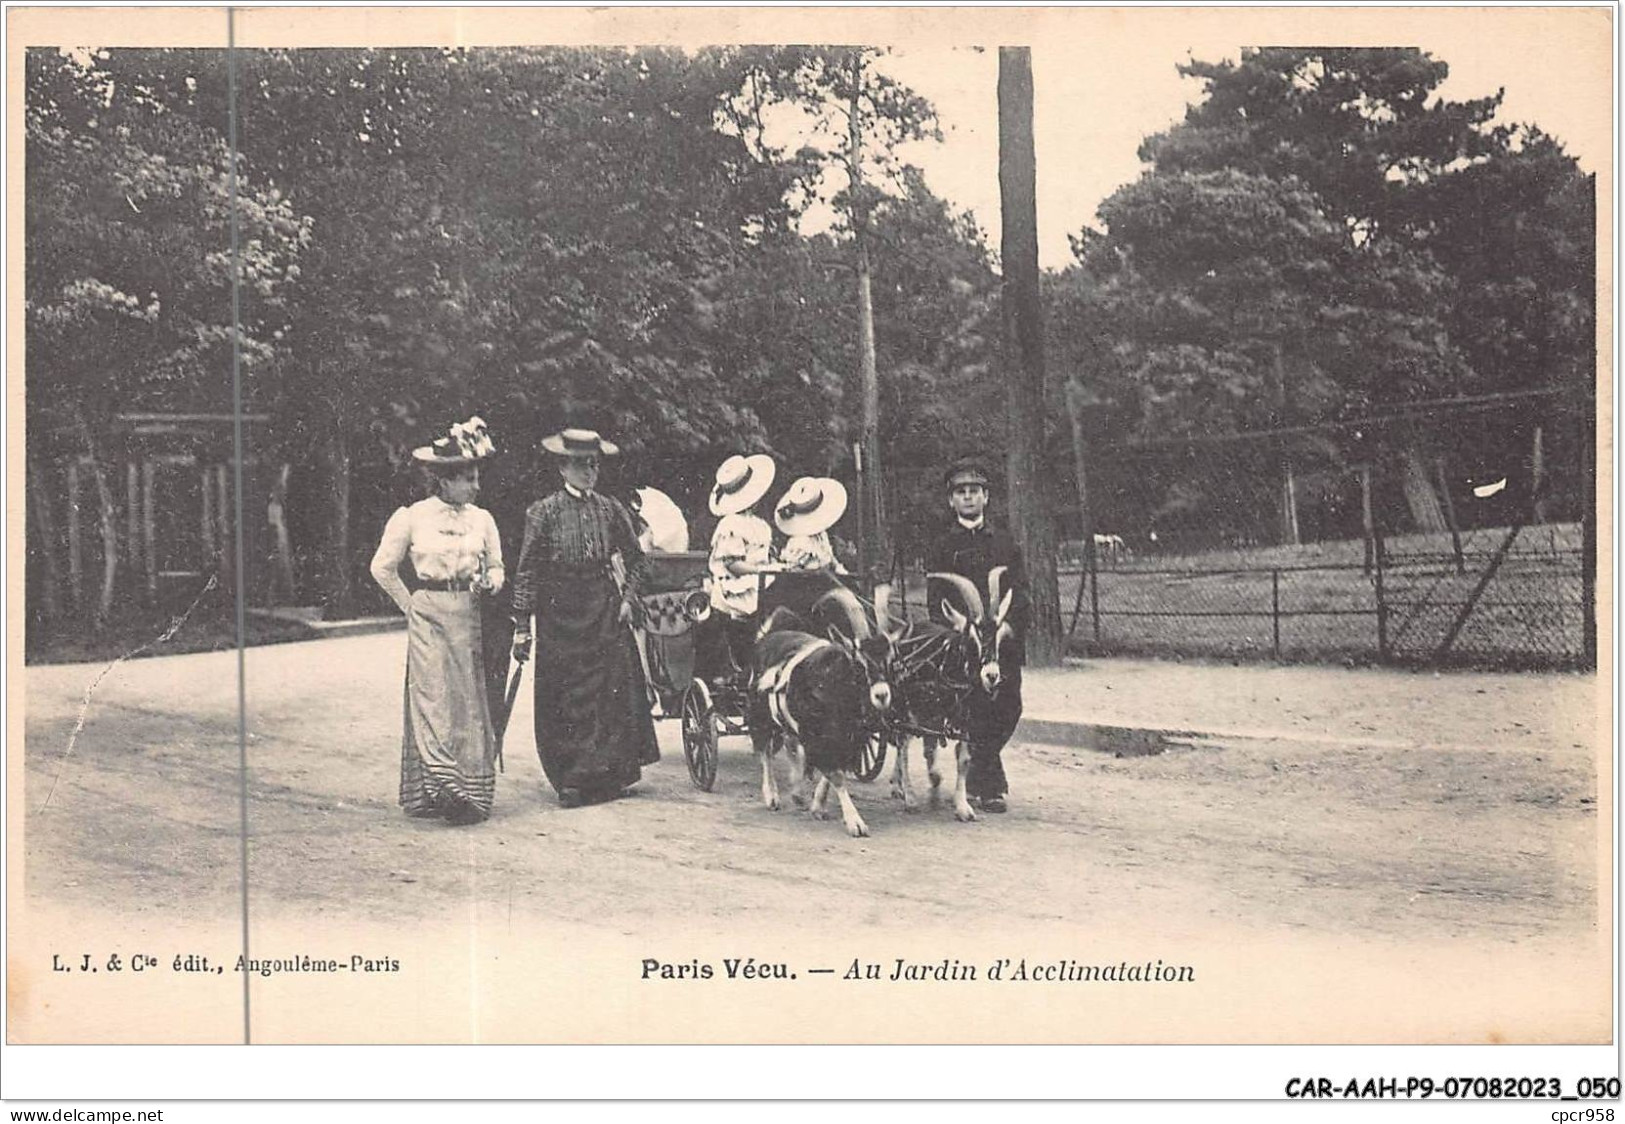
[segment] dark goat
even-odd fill
[[[883,737],[887,724],[886,715],[891,705],[896,667],[896,650],[893,634],[878,627],[866,604],[852,590],[826,574],[796,574],[775,582],[775,588],[787,585],[795,586],[768,615],[757,635],[763,636],[772,631],[788,629],[847,643],[855,651],[869,687],[870,698],[863,710],[866,740]],[[796,759],[797,748],[793,740],[786,745],[794,780],[790,799],[799,806],[807,804],[803,786],[807,773],[807,762]]]
[[[955,818],[965,823],[977,818],[967,798],[966,781],[971,750],[968,738],[970,710],[978,690],[989,697],[997,693],[1001,679],[1000,656],[1014,635],[1005,620],[1013,594],[1001,589],[1004,570],[1001,566],[988,575],[989,602],[998,606],[991,618],[986,612],[980,593],[970,581],[956,574],[932,573],[927,582],[942,582],[955,591],[964,606],[963,611],[945,598],[939,608],[949,623],[916,622],[895,642],[899,653],[898,708],[908,726],[919,731],[930,784],[930,803],[937,803],[942,779],[935,754],[946,741],[954,741],[957,770],[954,801]],[[899,740],[892,780],[892,795],[903,801],[906,812],[918,808],[908,779],[909,738]]]
[[[868,835],[868,829],[855,807],[846,788],[846,774],[858,770],[867,736],[865,714],[890,708],[890,687],[886,682],[871,683],[857,647],[838,632],[828,639],[784,626],[786,610],[776,610],[764,625],[765,631],[758,637],[747,718],[754,747],[763,759],[763,802],[774,811],[780,806],[772,759],[781,741],[798,751],[803,767],[819,775],[812,811],[815,818],[827,818],[825,804],[829,787],[834,786],[848,833],[855,837]]]

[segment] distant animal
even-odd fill
[[[1118,534],[1108,534],[1094,533],[1093,538],[1097,559],[1112,565],[1127,557],[1130,552],[1123,538]]]
[[[790,747],[792,759],[818,778],[811,809],[814,818],[827,819],[825,807],[830,787],[835,789],[846,831],[855,838],[870,834],[847,789],[846,776],[860,769],[870,716],[888,711],[892,700],[891,686],[883,679],[873,680],[858,645],[837,630],[825,637],[787,626],[790,610],[775,609],[757,637],[747,720],[754,747],[763,760],[763,803],[772,811],[781,807],[772,758],[782,744]]]
[[[927,582],[953,591],[962,608],[945,597],[939,606],[947,624],[930,621],[914,623],[896,641],[896,711],[902,716],[898,728],[928,731],[919,735],[930,785],[930,803],[937,804],[943,776],[937,766],[937,752],[950,741],[954,743],[957,772],[953,803],[956,819],[965,823],[977,818],[967,798],[966,783],[971,750],[968,738],[970,709],[975,692],[996,695],[1003,674],[999,662],[1014,641],[1014,632],[1006,620],[1014,592],[1002,589],[1006,567],[996,567],[987,575],[987,602],[971,581],[955,573],[931,573]],[[901,738],[897,750],[892,781],[892,797],[902,800],[906,812],[917,809],[909,778],[909,749],[912,738]],[[987,603],[997,606],[991,616],[984,607]]]

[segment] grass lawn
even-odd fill
[[[1083,652],[1361,662],[1379,658],[1377,578],[1364,572],[1364,542],[1351,541],[1235,549],[1188,555],[1136,556],[1099,572],[1099,636],[1086,587],[1073,638]],[[1583,658],[1583,597],[1579,525],[1563,524],[1522,529],[1459,629],[1443,662],[1501,666],[1573,666]],[[1387,540],[1382,578],[1388,652],[1394,660],[1433,661],[1506,537],[1505,528],[1463,534],[1464,573],[1457,574],[1450,535],[1408,535]],[[1071,627],[1082,575],[1074,569],[1058,575],[1063,628]],[[923,580],[909,582],[910,605],[924,605]]]

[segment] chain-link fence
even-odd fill
[[[1192,557],[1126,557],[1109,549],[1095,552],[1093,562],[1067,564],[1066,555],[1083,556],[1074,544],[1063,556],[1059,585],[1072,647],[1084,653],[1174,655],[1530,668],[1594,667],[1594,585],[1584,564],[1581,526],[1567,524],[1481,530],[1465,536],[1416,535],[1371,543],[1339,542],[1290,549],[1214,552]]]

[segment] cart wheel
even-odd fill
[[[718,751],[718,737],[714,709],[709,690],[703,681],[693,680],[682,696],[681,718],[684,753],[692,783],[703,791],[711,792],[716,778]]]
[[[870,736],[864,747],[857,776],[860,781],[871,782],[877,778],[883,770],[887,757],[887,750],[891,740],[886,735],[877,733]]]

